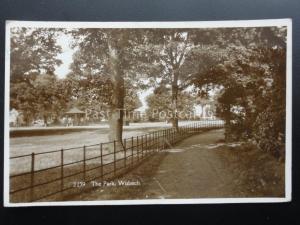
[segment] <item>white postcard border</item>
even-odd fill
[[[10,207],[29,206],[64,206],[87,205],[142,205],[165,204],[208,204],[231,203],[265,203],[286,202],[291,201],[292,197],[292,19],[267,19],[265,20],[252,20],[210,21],[162,22],[61,22],[57,21],[53,22],[37,21],[6,21],[5,66],[5,102],[4,125],[4,206]],[[286,85],[286,151],[285,174],[285,197],[279,198],[205,198],[183,199],[154,199],[132,200],[74,201],[41,202],[19,203],[13,203],[9,202],[9,119],[10,67],[10,28],[15,27],[33,27],[70,28],[201,28],[258,27],[267,27],[269,26],[287,26],[287,30]]]

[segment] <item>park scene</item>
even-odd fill
[[[285,197],[286,115],[286,76],[287,26],[258,27],[174,28],[85,28],[19,27],[10,27],[9,119],[9,171],[9,201],[15,203],[34,202],[171,199],[275,197]]]

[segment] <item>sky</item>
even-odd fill
[[[69,67],[72,62],[72,57],[73,53],[77,50],[71,48],[69,45],[70,45],[72,38],[68,35],[62,34],[64,35],[59,36],[58,40],[57,38],[57,42],[62,48],[62,53],[58,55],[58,57],[62,62],[62,64],[56,68],[55,72],[58,76],[60,78],[64,78],[70,71]]]

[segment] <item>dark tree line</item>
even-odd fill
[[[223,47],[226,54],[222,61],[205,72],[199,73],[198,77],[203,79],[195,79],[195,84],[204,89],[210,85],[222,87],[218,97],[217,115],[226,121],[226,140],[249,140],[253,141],[263,150],[268,151],[279,157],[284,156],[285,144],[285,117],[286,113],[285,109],[286,73],[286,27],[272,27],[270,28],[251,28],[227,29],[223,34],[227,41]]]

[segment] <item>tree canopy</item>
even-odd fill
[[[11,28],[11,78],[10,107],[22,112],[27,124],[37,116],[47,119],[50,115],[57,119],[65,109],[74,105],[82,109],[105,110],[109,112],[107,116],[110,126],[110,140],[122,140],[123,115],[128,111],[134,111],[142,105],[138,95],[139,91],[152,87],[155,91],[147,99],[149,111],[154,109],[170,111],[173,127],[178,128],[178,112],[183,111],[189,112],[198,99],[213,99],[217,115],[226,122],[226,140],[253,140],[262,148],[281,156],[284,150],[285,134],[286,40],[286,27],[240,27],[238,28],[164,29],[107,29],[91,28],[69,29],[39,28]],[[63,62],[58,57],[63,48],[57,43],[58,37],[63,32],[72,37],[72,47],[75,51],[69,74],[59,79],[54,70]]]
[[[222,88],[218,102],[217,110],[218,116],[226,121],[226,137],[228,140],[237,139],[255,140],[262,149],[269,151],[277,155],[283,155],[285,138],[285,111],[286,49],[286,27],[268,27],[264,28],[233,28],[223,34],[226,39],[222,45],[227,56],[218,64],[205,71],[199,71],[198,76],[193,80],[194,84],[200,88],[218,86]]]

